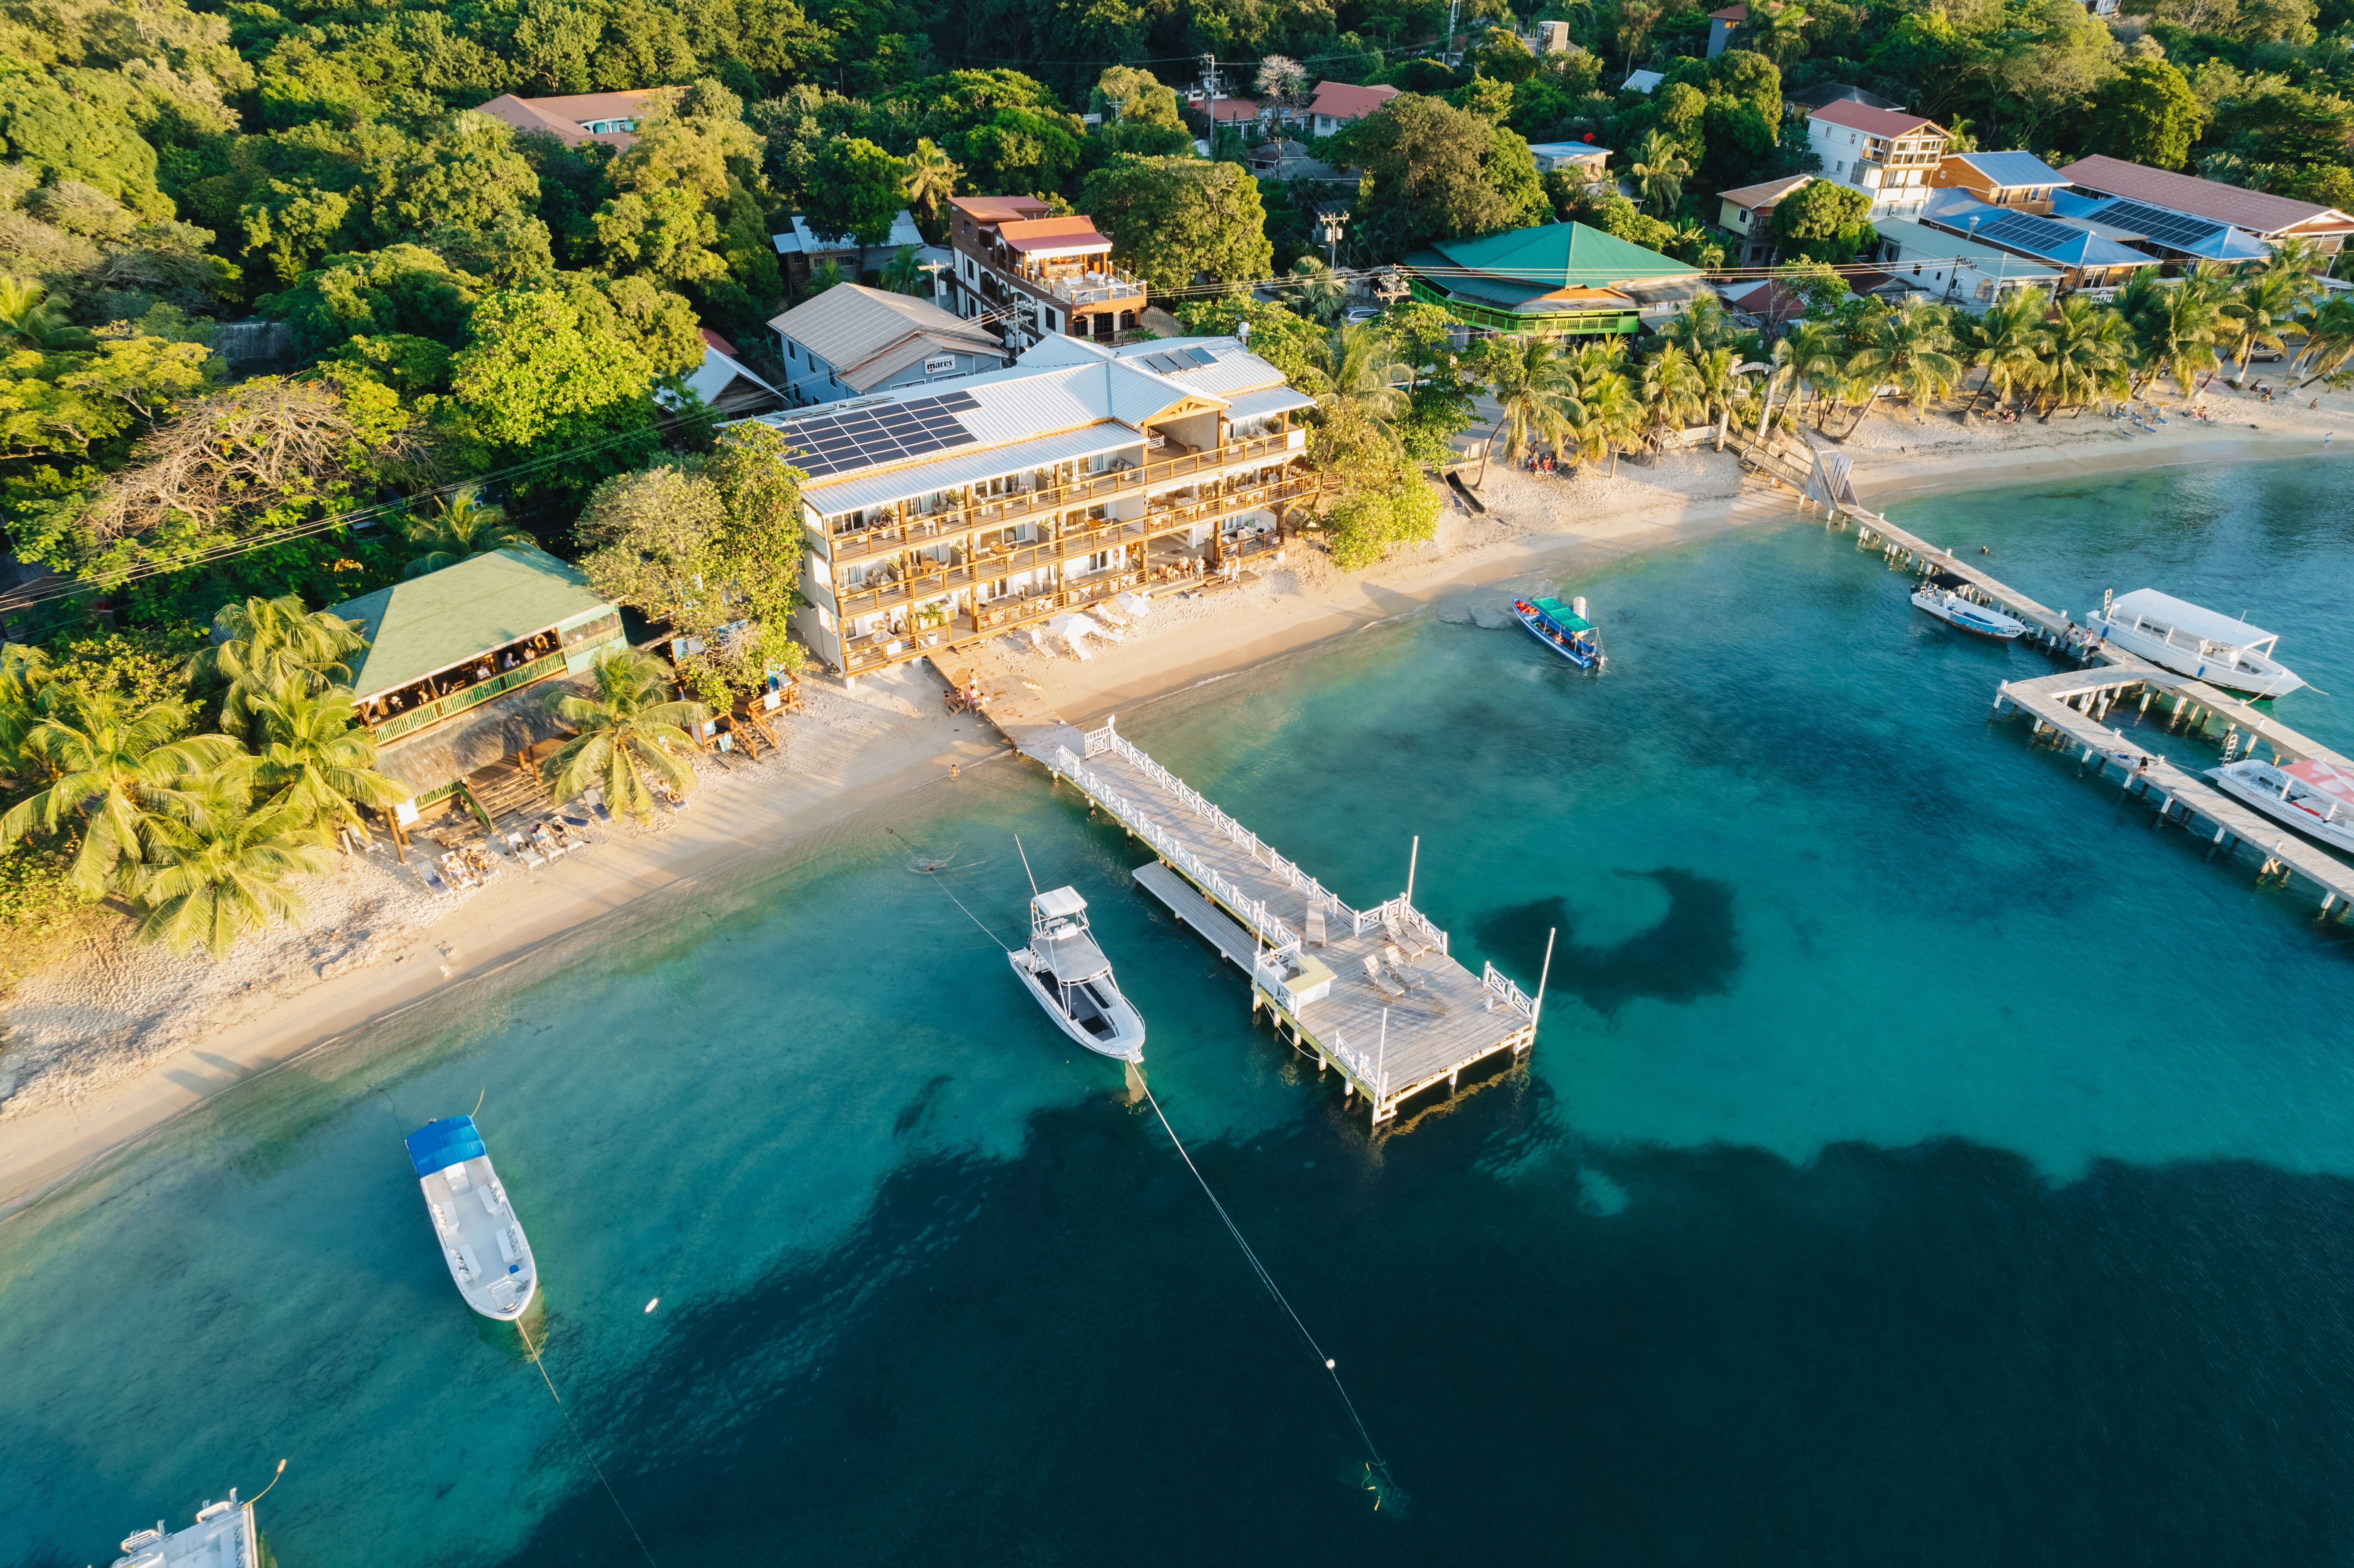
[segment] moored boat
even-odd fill
[[[1085,900],[1070,886],[1038,893],[1031,901],[1031,939],[1028,947],[1008,950],[1009,962],[1046,1013],[1067,1036],[1092,1052],[1132,1063],[1142,1062],[1145,1028],[1138,1010],[1119,992],[1109,963],[1094,938],[1087,919]]]
[[[1584,669],[1599,670],[1606,662],[1598,630],[1585,618],[1585,602],[1581,596],[1565,607],[1555,598],[1546,597],[1532,600],[1514,599],[1513,615],[1528,631],[1554,652]]]
[[[1911,602],[1918,609],[1966,632],[1999,641],[2011,641],[2028,630],[2025,623],[2007,614],[1966,598],[1958,589],[1969,587],[1967,580],[1951,573],[1938,572],[1928,577],[1910,596]]]
[[[2232,693],[2257,698],[2280,696],[2306,683],[2273,657],[2278,634],[2151,589],[2141,589],[2120,596],[2105,596],[2103,610],[2090,619],[2089,625],[2115,647],[2148,662]]]
[[[406,1144],[450,1271],[467,1304],[483,1316],[506,1322],[519,1318],[531,1301],[536,1287],[535,1263],[527,1240],[470,1115],[439,1119],[408,1137]]]
[[[2285,764],[2262,762],[2250,758],[2210,770],[2208,776],[2226,793],[2332,848],[2354,853],[2354,773],[2327,762],[2311,759]]]

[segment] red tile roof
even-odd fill
[[[1734,308],[1747,313],[1777,321],[1792,320],[1804,314],[1807,307],[1804,300],[1778,281],[1772,281],[1729,301]]]
[[[1397,95],[1399,89],[1388,86],[1363,87],[1329,80],[1320,82],[1310,110],[1310,113],[1342,120],[1360,119],[1373,112],[1387,100]]]
[[[1748,8],[1745,4],[1730,6],[1709,14],[1711,20],[1720,19],[1731,22],[1740,22],[1747,20]]]
[[[1213,101],[1213,117],[1216,122],[1246,122],[1257,120],[1260,113],[1259,105],[1252,99],[1236,97],[1222,97]]]
[[[2273,236],[2311,224],[2313,233],[2354,232],[2354,216],[2327,207],[2149,167],[2104,155],[2092,155],[2057,170],[2060,178],[2101,194],[2134,199],[2245,228],[2260,236]]]
[[[699,334],[707,345],[731,356],[738,352],[735,345],[727,339],[707,327],[702,327]]]
[[[1900,137],[1927,128],[1937,130],[1933,122],[1922,117],[1873,108],[1847,100],[1837,100],[1811,111],[1810,118],[1885,138]]]

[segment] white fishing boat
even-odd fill
[[[2332,848],[2354,853],[2354,773],[2320,760],[2306,760],[2283,765],[2247,758],[2210,770],[2208,776],[2226,793]]]
[[[240,1503],[233,1488],[227,1501],[208,1501],[196,1513],[193,1526],[177,1531],[166,1531],[163,1520],[123,1539],[112,1568],[260,1568],[268,1562],[250,1502]]]
[[[1940,571],[1927,578],[1910,595],[1911,602],[1918,609],[1966,632],[2000,641],[2015,640],[2028,630],[2025,623],[2005,613],[1975,602],[1954,590],[1967,586],[1967,579]]]
[[[2278,634],[2150,589],[2142,589],[2112,598],[2105,595],[2104,609],[2088,623],[2113,646],[2154,663],[2227,691],[2253,697],[2275,697],[2300,688],[2306,683],[2273,657]]]
[[[1031,902],[1031,941],[1026,948],[1008,950],[1013,969],[1054,1022],[1075,1042],[1100,1054],[1133,1063],[1142,1062],[1145,1030],[1140,1015],[1118,990],[1110,964],[1093,938],[1086,917],[1086,902],[1072,887],[1061,887],[1035,895]]]
[[[439,1119],[408,1137],[406,1143],[450,1271],[467,1304],[482,1316],[507,1322],[521,1317],[535,1292],[536,1270],[531,1248],[470,1115]]]

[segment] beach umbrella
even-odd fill
[[[1084,645],[1084,639],[1090,635],[1103,636],[1107,633],[1102,626],[1085,615],[1076,613],[1065,613],[1053,618],[1046,625],[1046,632],[1064,639],[1077,658],[1085,660],[1090,657]]]
[[[1117,596],[1115,601],[1122,611],[1140,618],[1147,616],[1152,608],[1150,599],[1143,595],[1129,591],[1124,591]]]

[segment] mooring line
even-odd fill
[[[1379,1470],[1387,1478],[1388,1469],[1337,1372],[1337,1361],[1327,1356],[1249,1245],[1193,1161],[1140,1073],[1138,1080],[1161,1125],[1264,1287],[1284,1310],[1331,1382],[1340,1399],[1364,1443],[1371,1468]]]
[[[935,873],[920,871],[917,874],[929,876],[943,894],[980,928],[989,938],[1004,951],[1013,951],[1001,938],[949,890],[945,883],[940,883]],[[909,842],[895,830],[885,828],[894,837],[900,837],[903,843]],[[909,843],[910,850],[916,847]]]
[[[567,1406],[555,1388],[537,1347],[534,1345],[522,1321],[518,1318],[516,1326],[536,1367],[565,1419],[578,1446],[635,1540],[652,1568],[659,1567],[644,1539],[610,1485]]]

